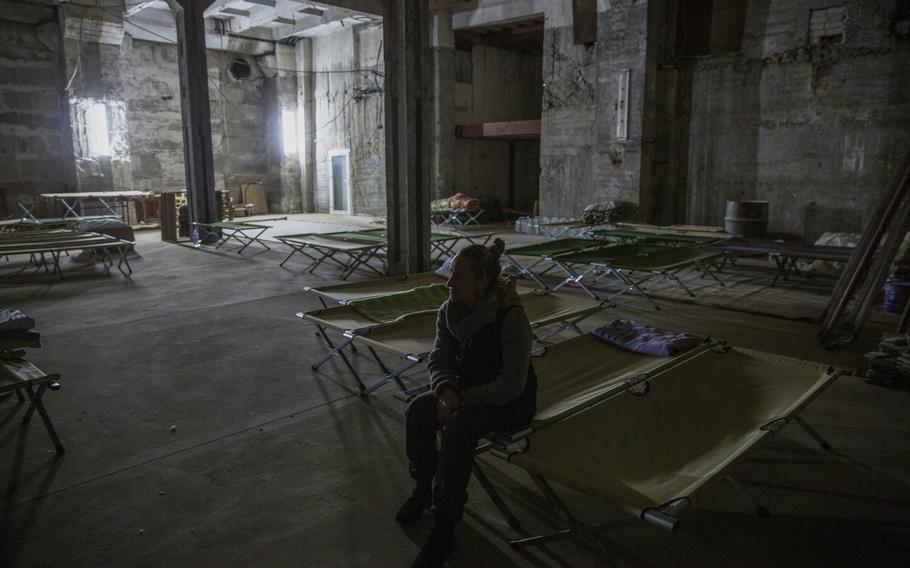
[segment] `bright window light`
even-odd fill
[[[107,114],[106,106],[102,103],[98,102],[94,102],[88,104],[85,110],[85,119],[87,146],[89,155],[94,157],[101,156],[108,156],[111,154],[110,147]]]
[[[296,112],[292,110],[283,110],[282,115],[282,125],[283,147],[285,155],[291,155],[297,153],[297,140],[296,117]]]

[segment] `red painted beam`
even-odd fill
[[[528,120],[499,122],[491,122],[456,126],[456,137],[464,139],[499,140],[535,140],[540,139],[541,119]]]

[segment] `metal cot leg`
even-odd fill
[[[30,402],[30,406],[23,418],[23,422],[27,422],[36,409],[39,414],[54,444],[58,454],[63,454],[65,450],[44,406],[42,402],[42,398],[47,389],[47,383],[40,385],[37,392],[32,389],[31,385],[26,385],[26,391]]]

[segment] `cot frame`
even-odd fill
[[[812,245],[781,243],[768,243],[756,241],[735,241],[724,243],[718,243],[712,247],[723,252],[723,259],[718,270],[723,269],[727,262],[733,264],[738,256],[744,254],[767,254],[774,260],[777,270],[770,287],[775,287],[779,280],[790,281],[790,277],[794,272],[799,275],[803,275],[797,266],[798,261],[804,259],[846,263],[855,251],[854,247],[843,247],[820,245]]]
[[[431,212],[431,223],[438,228],[444,227],[447,225],[454,228],[456,226],[466,227],[472,225],[480,225],[479,217],[486,211],[482,208],[473,209],[461,208],[442,210]],[[441,221],[436,219],[441,217]]]
[[[359,238],[337,238],[329,234],[278,235],[274,238],[293,249],[278,266],[282,267],[296,254],[301,254],[313,260],[306,270],[311,273],[325,262],[330,261],[340,266],[344,270],[340,280],[345,280],[356,270],[362,266],[381,276],[385,276],[384,272],[369,264],[369,261],[377,255],[387,250],[387,243],[384,239],[380,240],[366,235]],[[343,262],[334,256],[340,253],[348,257],[348,263]],[[315,256],[309,254],[305,249],[311,249]]]
[[[287,220],[287,216],[256,221],[218,221],[210,223],[193,222],[193,226],[201,228],[204,232],[206,237],[214,237],[219,239],[212,250],[217,250],[230,240],[235,240],[240,244],[240,248],[236,251],[239,255],[254,242],[268,250],[272,249],[260,238],[263,234],[274,226],[259,224],[271,221]],[[256,231],[255,234],[249,235],[247,232]]]
[[[535,282],[541,290],[548,291],[554,291],[541,278],[555,268],[557,268],[554,258],[557,254],[529,255],[523,255],[520,251],[534,245],[526,245],[513,248],[505,251],[503,256],[514,266],[519,270],[521,277],[527,276]],[[558,254],[564,254],[599,249],[609,245],[606,241],[592,239],[590,246],[568,247]],[[526,256],[537,259],[528,266],[524,266],[512,256]],[[534,268],[545,261],[551,263],[546,269],[538,273],[534,272]],[[572,239],[576,241],[587,239]],[[557,239],[551,242],[559,242]]]
[[[620,291],[607,296],[606,300],[611,301],[617,297],[628,292],[637,292],[649,302],[655,310],[660,310],[660,306],[654,301],[653,297],[645,292],[641,285],[652,279],[659,277],[672,281],[682,288],[690,297],[695,298],[695,294],[691,291],[679,277],[680,273],[693,269],[698,269],[703,277],[708,276],[721,286],[726,286],[711,270],[713,266],[717,272],[714,261],[723,254],[717,252],[716,256],[693,261],[681,267],[647,271],[622,268],[622,259],[610,263],[604,262],[592,262],[587,264],[587,268],[579,272],[574,269],[571,261],[564,258],[554,257],[554,261],[568,276],[551,290],[555,292],[565,286],[572,284],[576,285],[594,299],[601,299],[591,287],[597,282],[603,278],[611,275],[617,278],[624,287]],[[636,280],[630,275],[635,272],[645,272],[646,276]],[[593,280],[587,285],[582,281],[590,275],[594,276]]]
[[[637,522],[634,518],[593,524],[582,522],[572,514],[549,483],[543,476],[526,470],[548,502],[565,520],[566,528],[543,534],[509,540],[510,545],[517,548],[542,545],[552,541],[575,537],[595,535],[598,530],[616,528]],[[474,471],[481,485],[510,527],[518,531],[521,525],[493,484],[482,471],[477,459],[480,454],[487,453],[510,463],[513,456],[528,450],[535,429],[530,427],[511,434],[507,433],[493,436],[487,444],[479,446],[475,454]],[[825,374],[826,381],[790,412],[765,424],[761,429],[771,435],[779,432],[792,421],[803,429],[820,448],[827,452],[833,451],[831,444],[818,433],[800,414],[837,379],[850,373],[846,370],[829,368]],[[639,516],[640,520],[672,532],[678,527],[680,514],[691,504],[691,497],[684,494],[656,507],[644,509]],[[770,517],[770,511],[756,500],[728,471],[762,440],[764,436],[757,440],[742,454],[735,458],[712,477],[722,476],[748,507],[759,516]],[[677,365],[658,367],[646,377],[636,381],[626,381],[627,387],[615,390],[593,404],[599,404],[605,402],[627,390],[643,396],[647,393],[647,382]],[[729,349],[724,342],[708,339],[709,349],[722,354]],[[589,403],[583,405],[578,412],[590,407]],[[688,357],[678,363],[691,359]]]
[[[55,391],[60,389],[60,374],[46,374],[31,363],[22,359],[8,361],[0,360],[0,397],[8,396],[13,393],[17,396],[19,404],[29,403],[21,422],[20,428],[24,428],[28,423],[35,412],[39,414],[58,455],[63,454],[65,449],[45,407],[43,403],[43,398],[48,389]],[[21,369],[16,369],[12,365],[19,365]],[[24,390],[26,397],[22,394]]]
[[[367,396],[387,383],[394,383],[398,388],[398,394],[406,400],[428,389],[427,385],[412,389],[408,389],[401,380],[402,376],[415,366],[425,362],[433,346],[430,345],[420,352],[403,353],[397,350],[389,348],[381,342],[370,337],[370,333],[385,326],[376,326],[367,329],[360,333],[349,330],[343,332],[344,336],[354,342],[358,342],[369,348],[379,367],[384,373],[383,377],[362,389],[361,394]],[[530,321],[534,341],[540,344],[546,344],[551,337],[567,329],[571,329],[579,334],[584,333],[577,324],[608,307],[613,305],[608,302],[600,302],[599,304],[579,309],[573,314],[563,317],[550,317],[537,321]],[[402,357],[405,361],[399,367],[392,369],[381,360],[374,348]],[[560,324],[555,329],[543,335],[539,334],[537,330],[555,324]],[[546,294],[535,291],[530,294],[541,296]]]
[[[60,264],[60,256],[73,250],[86,249],[99,254],[105,270],[107,273],[115,265],[109,249],[114,248],[119,252],[117,267],[124,276],[130,276],[133,271],[127,257],[128,248],[134,245],[134,242],[92,232],[58,231],[50,231],[46,233],[36,232],[16,233],[14,237],[0,237],[0,256],[8,257],[12,256],[29,255],[29,263],[35,266],[37,270],[50,270],[52,275],[57,275],[61,280],[65,279]]]

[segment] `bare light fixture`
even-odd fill
[[[282,110],[282,134],[283,150],[285,155],[292,155],[297,153],[297,139],[296,116],[296,111],[289,109]]]
[[[87,154],[91,157],[111,156],[107,111],[105,104],[101,102],[87,102],[84,108],[84,119],[86,139],[86,146]]]

